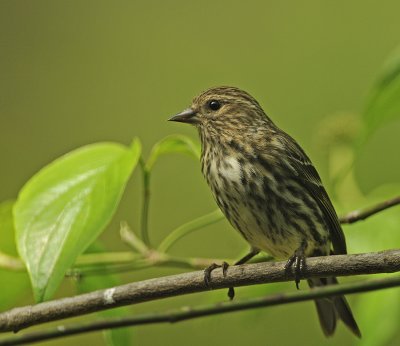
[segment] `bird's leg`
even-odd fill
[[[234,265],[240,265],[245,263],[248,262],[248,261],[259,253],[259,250],[254,249],[250,249],[252,250],[246,255],[235,263]],[[234,300],[233,299],[235,295],[234,287],[229,287],[228,292],[228,296],[230,300]]]
[[[305,253],[304,253],[307,246],[307,245],[306,241],[303,241],[301,245],[295,252],[288,260],[285,266],[285,271],[290,273],[291,272],[291,268],[294,267],[294,274],[295,278],[296,288],[299,289],[299,285],[302,274],[304,274],[306,267],[306,260]]]

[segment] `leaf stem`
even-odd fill
[[[120,227],[120,234],[122,241],[126,243],[128,245],[134,250],[140,253],[141,255],[146,256],[146,255],[149,251],[149,249],[144,243],[135,233],[129,226],[126,221],[122,221]]]
[[[79,268],[76,270],[71,272],[71,276],[77,276],[82,275],[86,276],[97,275],[103,275],[106,273],[118,273],[136,270],[139,270],[151,267],[171,267],[185,269],[202,270],[215,263],[220,264],[224,262],[233,263],[234,259],[195,258],[197,257],[183,257],[173,256],[155,251],[150,251],[146,257],[138,258],[128,264],[115,265],[106,267],[93,267]]]
[[[120,251],[121,252],[106,252],[90,253],[84,254],[78,257],[74,267],[80,267],[93,265],[122,264],[132,262],[142,256],[129,251],[124,252]]]
[[[143,198],[142,203],[141,226],[141,238],[146,246],[150,247],[150,241],[148,233],[148,220],[149,214],[150,194],[151,196],[150,187],[150,183],[151,173],[147,168],[145,162],[141,157],[140,164],[142,169],[143,183]]]
[[[171,232],[161,243],[158,248],[158,252],[167,252],[172,245],[177,241],[188,234],[199,229],[204,227],[215,223],[220,221],[224,219],[222,212],[218,209],[217,210],[188,222],[180,226]]]
[[[22,271],[26,270],[24,265],[20,259],[16,257],[10,256],[2,252],[0,252],[0,268],[1,268],[18,271]]]

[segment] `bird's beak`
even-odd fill
[[[194,124],[198,122],[198,118],[196,116],[196,111],[195,111],[190,108],[188,108],[168,119],[168,121],[182,122],[185,123]]]

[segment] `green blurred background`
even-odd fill
[[[146,155],[154,143],[170,133],[183,133],[197,139],[195,130],[187,126],[166,122],[168,117],[188,106],[193,96],[209,86],[224,85],[240,86],[257,98],[271,118],[299,141],[316,164],[339,212],[349,211],[398,194],[400,183],[399,141],[400,121],[382,127],[356,152],[350,145],[362,124],[361,115],[368,95],[384,61],[400,45],[400,3],[396,1],[246,1],[112,1],[20,1],[0,0],[0,7],[0,201],[15,198],[22,185],[40,168],[60,155],[85,144],[106,140],[128,144],[135,135],[141,138]],[[387,326],[400,319],[398,309],[389,314],[383,307],[400,303],[398,289],[350,298],[366,339],[358,343],[341,324],[334,338],[327,340],[322,336],[312,302],[207,318],[171,325],[144,326],[132,329],[132,345],[233,345],[250,344],[291,345],[295,343],[311,345],[399,344],[400,335],[387,330]],[[174,227],[217,208],[195,161],[186,156],[172,155],[158,161],[153,175],[150,225],[152,242],[158,244]],[[181,256],[228,258],[238,258],[247,246],[225,221],[187,237],[175,245],[171,252]],[[391,210],[360,225],[346,227],[349,252],[365,252],[399,246],[400,239],[392,236],[399,226],[399,211]],[[136,171],[113,222],[101,237],[109,251],[128,250],[119,239],[118,222],[126,219],[137,230],[140,211],[141,175]],[[0,279],[3,290],[0,305],[1,309],[33,302],[25,275],[0,270]],[[131,314],[224,300],[226,292],[209,292],[133,306]],[[153,268],[121,275],[120,282],[133,281],[181,272],[173,268]],[[294,285],[290,283],[271,288],[264,286],[237,289],[237,298],[261,295],[275,289],[294,290]],[[55,341],[45,344],[64,345],[103,342],[101,333]],[[357,159],[350,175],[333,185],[337,172],[356,155]],[[12,241],[0,233],[0,246],[12,253]],[[67,281],[57,296],[74,294],[73,283]]]

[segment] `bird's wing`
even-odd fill
[[[338,217],[318,174],[310,160],[294,139],[287,135],[287,137],[282,137],[285,150],[288,152],[288,163],[292,170],[296,180],[298,180],[308,191],[320,208],[328,225],[332,243],[335,254],[347,254],[345,238]]]

